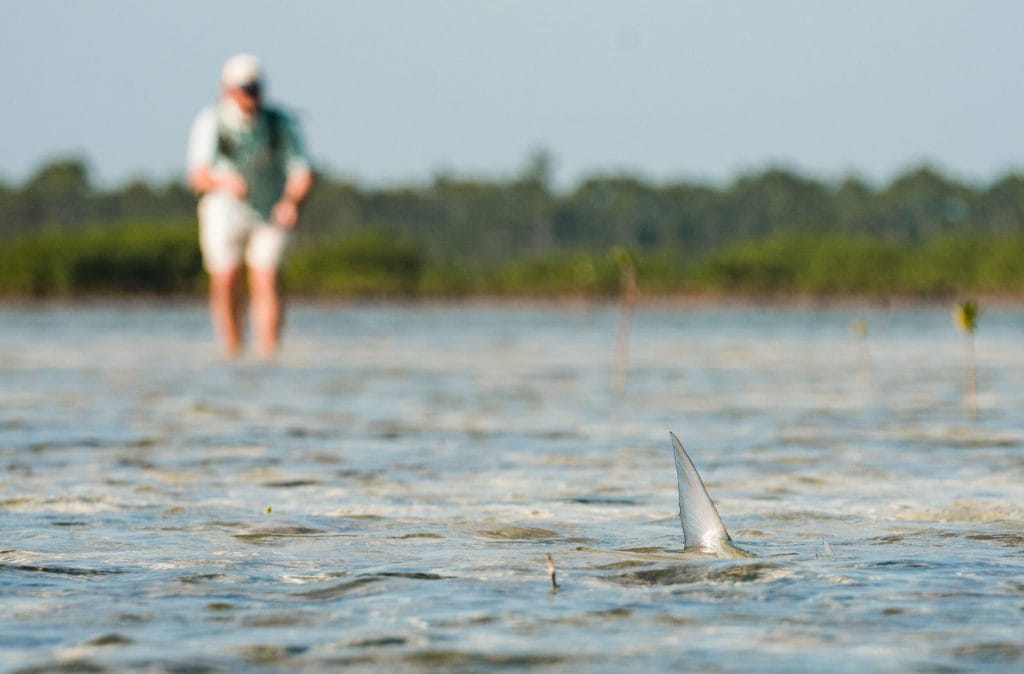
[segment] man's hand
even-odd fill
[[[205,194],[212,191],[218,190],[226,192],[241,200],[245,199],[248,189],[245,179],[238,173],[214,174],[209,167],[203,166],[192,171],[189,175],[190,186],[199,194]]]
[[[221,176],[217,180],[217,189],[227,192],[231,194],[240,200],[244,200],[247,194],[248,188],[245,180],[239,173],[229,173]]]
[[[271,218],[274,223],[287,229],[291,229],[296,224],[298,217],[298,208],[296,204],[293,200],[287,198],[283,198],[274,205],[271,212]]]
[[[313,178],[312,171],[304,168],[293,172],[288,175],[282,197],[273,207],[271,213],[271,221],[278,225],[290,229],[296,224],[298,217],[298,206],[308,195],[312,185]]]

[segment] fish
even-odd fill
[[[676,435],[670,431],[674,452],[679,498],[679,516],[682,526],[684,538],[684,551],[697,552],[722,558],[751,558],[757,555],[734,545],[704,484],[692,461]]]

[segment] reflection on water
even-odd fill
[[[642,308],[635,314],[628,393],[623,399],[610,394],[617,314],[615,306],[503,307],[300,306],[292,314],[284,353],[276,364],[219,362],[199,305],[0,308],[0,659],[7,671],[226,671],[407,670],[682,671],[1019,671],[1024,657],[1020,624],[1024,601],[1024,313],[994,308],[984,315],[977,336],[980,418],[972,421],[962,400],[963,346],[946,309]],[[684,440],[737,544],[757,552],[758,559],[717,561],[682,551],[669,429]],[[553,593],[547,553],[557,569],[558,589]]]

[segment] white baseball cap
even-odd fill
[[[241,53],[230,57],[225,63],[222,69],[221,78],[222,84],[232,87],[240,87],[259,82],[262,77],[262,71],[259,59],[251,54]]]

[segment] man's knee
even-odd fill
[[[250,268],[249,273],[250,286],[253,293],[264,294],[277,294],[278,273],[276,268],[270,267],[264,268]]]
[[[215,271],[210,272],[210,289],[212,293],[218,293],[231,294],[236,290],[240,276],[241,266],[234,266]]]

